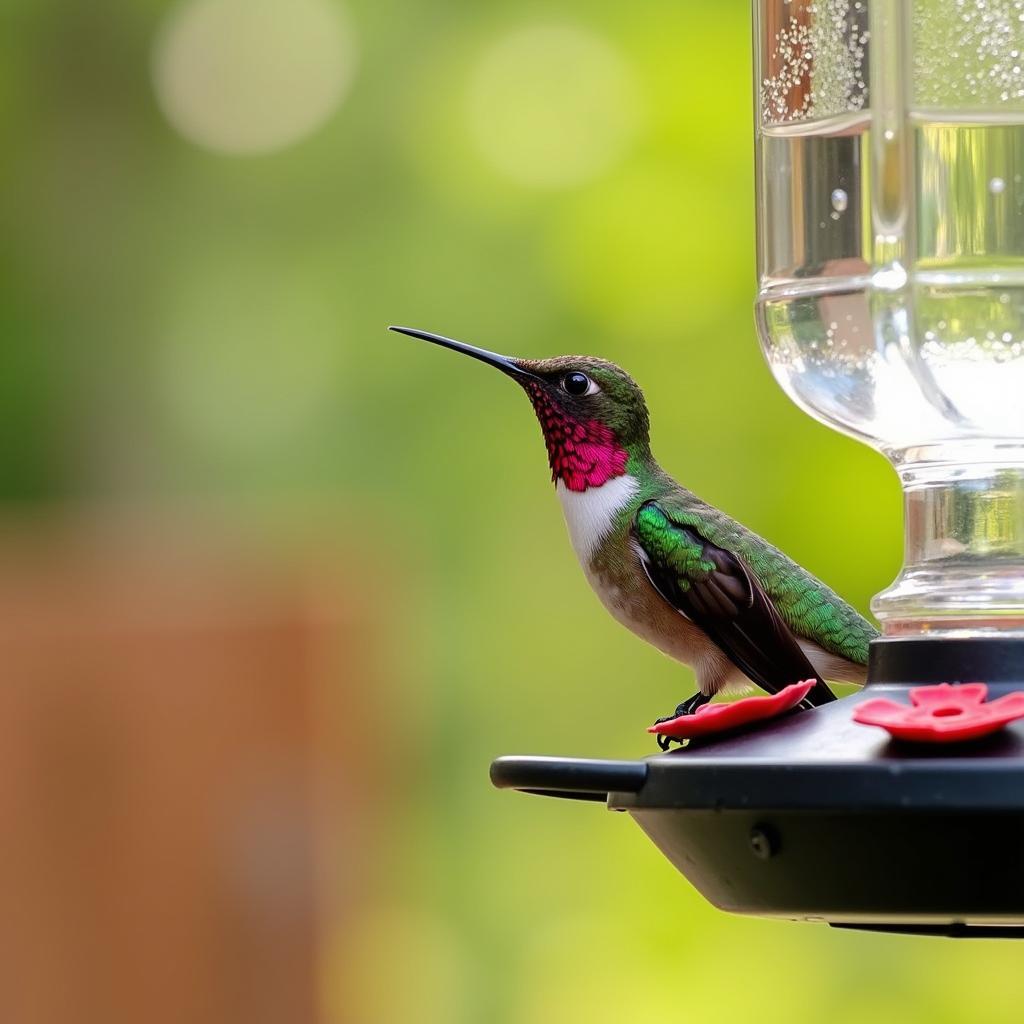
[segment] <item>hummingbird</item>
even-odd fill
[[[864,684],[869,642],[879,634],[872,625],[825,584],[765,540],[676,482],[656,461],[650,448],[648,411],[642,390],[621,367],[593,356],[563,356],[534,360],[510,357],[418,329],[395,326],[391,330],[459,352],[497,368],[524,388],[542,428],[552,477],[573,548],[588,581],[607,611],[636,635],[694,671],[698,690],[661,721],[694,712],[718,693],[755,684],[771,694],[798,680],[815,680],[803,706],[819,706],[836,699],[825,680]],[[667,749],[669,737],[658,736],[659,745]]]

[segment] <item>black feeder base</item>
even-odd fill
[[[1024,937],[1024,719],[985,739],[940,746],[897,743],[881,730],[853,723],[851,713],[858,702],[879,695],[907,703],[910,687],[941,682],[986,682],[989,700],[1024,687],[1024,640],[884,639],[872,644],[868,688],[839,701],[716,737],[690,742],[689,747],[634,762],[517,756],[497,758],[490,770],[495,786],[572,799],[600,801],[631,815],[680,872],[716,907],[728,911],[880,931],[965,937]]]

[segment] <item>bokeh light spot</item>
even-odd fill
[[[157,38],[152,56],[152,72],[157,98],[168,120],[186,138],[209,149],[238,154],[254,154],[277,150],[305,138],[323,124],[341,101],[351,80],[355,63],[355,49],[350,29],[337,4],[320,0],[185,0],[173,9]]]
[[[514,31],[491,46],[480,59],[468,88],[468,110],[471,131],[482,155],[494,168],[516,183],[537,187],[565,187],[594,178],[619,158],[638,128],[640,102],[633,75],[623,58],[603,39],[584,29],[564,26],[534,26]]]

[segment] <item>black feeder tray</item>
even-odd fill
[[[1024,639],[883,639],[872,644],[868,686],[856,694],[812,710],[796,712],[725,735],[692,740],[686,748],[636,761],[519,756],[500,757],[490,766],[493,785],[562,798],[605,802],[610,809],[628,812],[681,873],[717,908],[734,912],[880,931],[953,936],[1024,937],[1024,719],[983,740],[939,745],[900,743],[879,729],[852,722],[855,704],[878,695],[907,703],[911,687],[952,681],[988,683],[989,700],[1024,687]]]

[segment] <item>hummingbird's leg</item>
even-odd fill
[[[699,691],[677,706],[675,713],[675,717],[692,714],[696,712],[699,708],[710,702],[711,696]]]
[[[697,709],[706,704],[711,700],[710,696],[699,691],[692,696],[678,705],[673,714],[656,719],[655,725],[686,715],[694,714]],[[657,737],[657,743],[661,750],[667,751],[673,738],[659,733]]]

